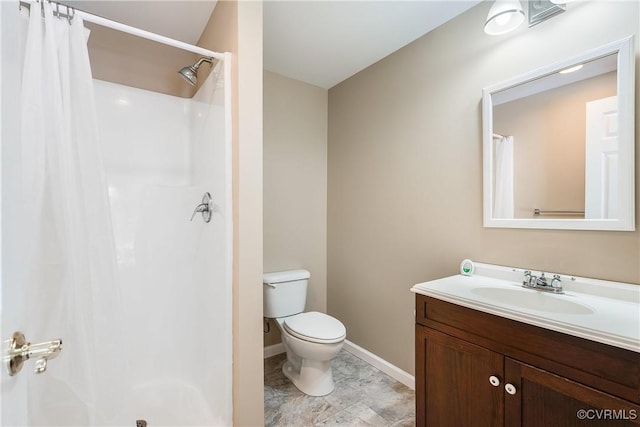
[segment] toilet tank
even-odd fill
[[[269,318],[277,318],[289,316],[303,312],[305,307],[308,282],[310,275],[309,271],[305,270],[289,270],[263,274],[263,316]]]

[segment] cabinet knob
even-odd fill
[[[513,384],[509,383],[505,384],[505,390],[508,394],[513,395],[517,394],[516,393],[516,388]]]
[[[493,376],[493,375],[489,377],[489,381],[492,386],[496,387],[500,385],[500,380],[497,376]]]

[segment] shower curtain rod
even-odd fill
[[[61,3],[50,1],[50,3],[58,10],[64,7],[67,12],[66,15],[72,18],[74,14],[78,14],[85,21],[143,38],[188,51],[201,55],[215,58],[219,60],[224,60],[224,54],[216,52],[177,40],[131,26],[92,14]],[[30,8],[31,4],[40,2],[37,0],[31,1],[20,1],[19,6],[24,5]]]
[[[505,136],[501,135],[502,134],[493,133],[493,138],[505,138]]]

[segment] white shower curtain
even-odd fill
[[[514,218],[514,192],[513,159],[513,136],[504,136],[497,139],[495,149],[496,157],[495,194],[493,217],[499,219],[503,219]]]
[[[21,93],[22,198],[23,278],[27,299],[27,320],[23,331],[29,341],[36,342],[59,338],[63,340],[63,350],[57,358],[50,361],[46,372],[39,376],[27,371],[29,422],[34,425],[87,425],[116,424],[121,386],[126,367],[118,343],[120,325],[117,269],[106,186],[100,152],[91,73],[86,43],[88,34],[79,15],[70,20],[54,16],[50,3],[32,2],[29,11]],[[23,370],[33,370],[32,362],[28,362]]]

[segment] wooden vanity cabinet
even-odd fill
[[[567,426],[640,426],[640,355],[634,352],[571,336],[485,313],[421,295],[416,295],[416,425],[433,427],[486,426],[562,427]],[[579,419],[583,413],[588,419]]]
[[[492,387],[488,381],[491,376],[504,371],[504,357],[483,347],[452,337],[429,328],[416,325],[416,348],[418,349],[416,361],[416,426],[456,427],[463,426],[494,427],[502,425],[504,392],[502,387]]]
[[[505,393],[505,426],[602,426],[627,426],[640,425],[640,406],[603,392],[540,369],[506,358],[505,363],[505,379],[514,385],[517,394],[511,395]],[[580,411],[584,414],[591,418],[579,419]],[[605,416],[604,409],[617,412]]]

